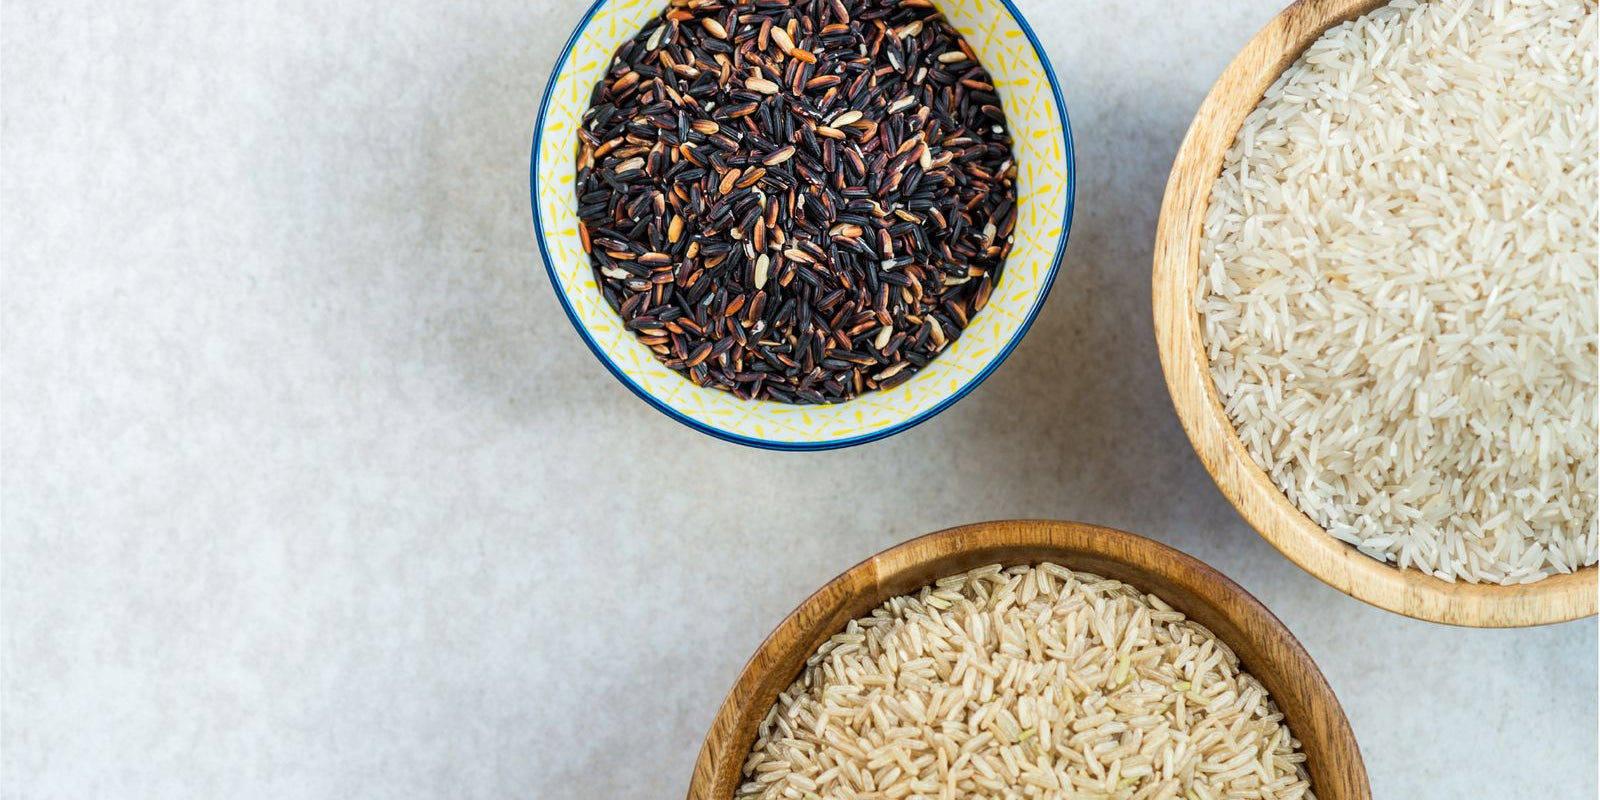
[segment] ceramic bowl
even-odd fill
[[[587,11],[557,61],[537,118],[530,175],[537,244],[562,306],[588,347],[611,374],[647,403],[692,428],[736,443],[783,450],[829,449],[876,440],[914,426],[946,409],[982,382],[1018,344],[1042,306],[1056,274],[1071,223],[1075,173],[1070,129],[1060,90],[1043,48],[1009,0],[939,0],[940,9],[974,48],[997,86],[1013,137],[1018,176],[1018,216],[1013,247],[991,299],[956,342],[907,383],[838,404],[802,406],[769,401],[744,401],[720,390],[699,387],[661,364],[624,326],[602,296],[580,242],[575,198],[575,158],[580,120],[618,45],[665,9],[664,0],[599,0]]]
[[[1130,533],[1081,523],[1042,521],[1008,521],[976,524],[919,537],[875,555],[826,584],[784,619],[752,656],[723,703],[702,746],[689,789],[688,800],[728,800],[741,782],[741,768],[754,742],[758,726],[782,690],[789,686],[818,647],[852,620],[865,615],[891,597],[912,593],[940,578],[989,564],[1015,565],[1051,561],[1071,569],[1115,579],[1155,595],[1211,631],[1235,652],[1245,669],[1260,680],[1284,715],[1292,733],[1301,743],[1313,790],[1320,800],[1370,800],[1371,794],[1362,758],[1347,719],[1322,673],[1286,627],[1246,591],[1212,568],[1176,550]]]
[[[1175,409],[1204,466],[1241,515],[1280,552],[1324,582],[1357,599],[1418,619],[1475,627],[1507,627],[1552,623],[1596,614],[1598,569],[1590,567],[1523,585],[1507,586],[1446,581],[1416,569],[1403,570],[1371,558],[1331,535],[1294,505],[1249,455],[1223,407],[1211,376],[1196,305],[1200,239],[1211,187],[1244,120],[1274,80],[1325,30],[1383,5],[1373,0],[1323,0],[1292,4],[1260,31],[1235,58],[1204,100],[1182,144],[1167,187],[1157,232],[1153,276],[1153,311],[1160,356]]]

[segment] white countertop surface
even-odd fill
[[[3,600],[3,795],[16,798],[682,797],[701,738],[733,677],[770,628],[816,586],[867,555],[914,535],[969,521],[1013,517],[1076,518],[1139,532],[1203,558],[1252,591],[1296,632],[1338,693],[1358,736],[1377,798],[1595,798],[1597,791],[1596,620],[1521,631],[1464,630],[1413,621],[1352,601],[1300,571],[1243,524],[1196,461],[1170,406],[1157,361],[1148,305],[1151,243],[1166,173],[1191,115],[1223,65],[1283,2],[1022,2],[1063,80],[1078,150],[1078,208],[1063,273],[1030,336],[987,384],[934,421],[883,442],[838,452],[787,456],[724,444],[670,421],[630,395],[594,361],[559,309],[533,246],[526,172],[536,101],[582,4],[536,0],[227,3],[6,0],[0,24],[0,182]]]

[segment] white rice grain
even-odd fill
[[[1597,179],[1597,11],[1590,0],[1398,0],[1325,33],[1272,85],[1245,123],[1213,188],[1202,241],[1198,304],[1214,382],[1248,452],[1297,506],[1326,530],[1372,557],[1453,580],[1517,584],[1595,564],[1600,557],[1600,522],[1597,518],[1597,281],[1600,277],[1600,183]]]

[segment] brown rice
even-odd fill
[[[995,564],[941,580],[911,595],[893,598],[824,643],[765,717],[746,763],[738,800],[793,798],[951,799],[972,797],[1148,800],[1313,799],[1302,752],[1261,683],[1241,669],[1235,654],[1212,634],[1160,600],[1123,583],[1045,563],[1007,568]]]

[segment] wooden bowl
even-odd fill
[[[1365,555],[1330,534],[1299,510],[1249,455],[1224,410],[1211,377],[1195,302],[1199,272],[1199,246],[1211,188],[1244,120],[1276,78],[1327,29],[1383,5],[1372,0],[1301,0],[1281,12],[1247,44],[1217,81],[1200,108],[1180,148],[1166,190],[1154,247],[1153,306],[1156,336],[1166,380],[1182,424],[1206,469],[1236,509],[1264,538],[1296,564],[1339,591],[1382,608],[1419,619],[1472,627],[1513,627],[1560,622],[1596,614],[1598,569],[1591,567],[1520,586],[1452,583],[1414,569],[1403,570]]]
[[[1049,560],[1070,568],[1119,580],[1158,596],[1213,632],[1234,650],[1245,668],[1265,685],[1305,751],[1313,789],[1320,800],[1369,800],[1371,795],[1361,755],[1341,707],[1320,671],[1286,627],[1248,593],[1212,568],[1176,550],[1126,532],[1079,523],[1046,521],[1008,521],[975,524],[923,536],[892,548],[854,566],[809,597],[779,625],[749,660],[721,707],[701,748],[688,793],[689,800],[729,800],[740,783],[742,765],[755,741],[757,727],[782,690],[798,676],[807,658],[851,620],[865,615],[891,597],[911,593],[937,579],[991,563],[1014,565]]]

